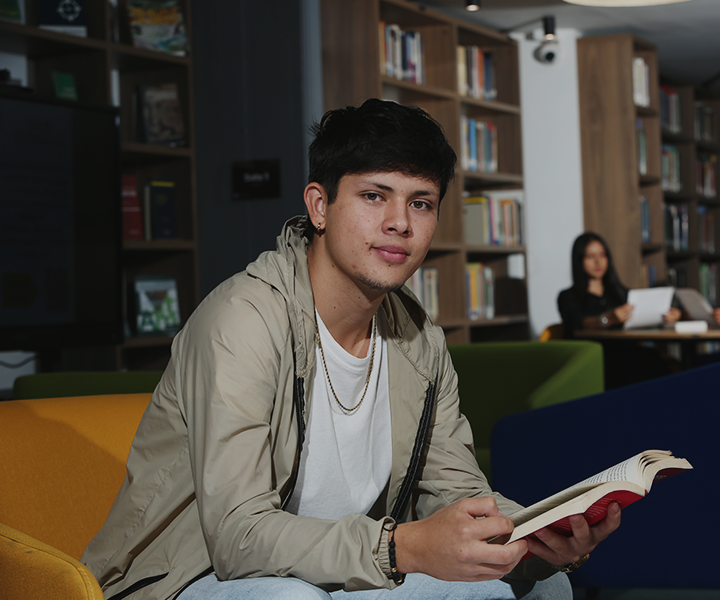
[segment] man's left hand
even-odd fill
[[[613,502],[608,506],[607,516],[601,521],[591,527],[582,515],[574,515],[569,519],[574,534],[569,537],[559,534],[547,528],[543,528],[536,533],[537,539],[533,536],[527,538],[529,545],[529,551],[550,563],[556,566],[568,565],[577,561],[582,557],[594,550],[597,545],[619,527],[621,520],[621,509],[619,503]]]

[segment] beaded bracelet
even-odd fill
[[[394,539],[395,531],[397,527],[397,523],[393,523],[391,527],[388,529],[383,526],[383,530],[389,532],[391,536],[388,546],[389,560],[390,568],[393,581],[398,585],[404,584],[405,575],[398,571],[396,561],[396,553],[395,549],[396,545]]]

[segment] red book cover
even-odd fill
[[[123,175],[121,184],[122,196],[122,230],[123,240],[145,240],[140,200],[138,195],[137,182],[135,175]]]

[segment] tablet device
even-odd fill
[[[718,326],[713,317],[713,308],[705,297],[701,295],[699,291],[691,288],[681,288],[675,291],[679,301],[685,311],[691,320],[702,321],[706,321],[709,329],[717,329]]]
[[[663,324],[663,315],[668,312],[671,306],[675,290],[673,286],[639,289],[629,289],[627,302],[633,306],[633,311],[630,317],[624,324],[624,329],[634,329],[638,328],[658,326]]]

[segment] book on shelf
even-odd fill
[[[646,450],[577,484],[509,516],[515,526],[512,534],[492,539],[496,543],[510,543],[528,536],[532,536],[538,531],[546,527],[563,535],[572,536],[572,529],[569,518],[574,515],[583,515],[590,525],[597,523],[606,517],[610,503],[617,502],[624,508],[646,496],[652,489],[653,484],[693,468],[687,459],[674,457],[671,452],[662,450]]]
[[[715,254],[717,251],[715,221],[715,215],[713,211],[708,209],[707,205],[701,204],[697,205],[698,225],[698,249],[701,253],[708,254]]]
[[[439,286],[438,271],[437,267],[431,266],[425,266],[417,269],[406,283],[406,285],[413,293],[426,311],[428,315],[432,320],[436,320],[439,315]]]
[[[477,195],[469,196],[463,199],[463,221],[465,241],[469,245],[510,247],[523,245],[523,190],[489,190]]]
[[[176,200],[175,195],[176,185],[175,181],[157,179],[149,182],[144,191],[144,224],[146,239],[172,239],[177,238],[176,209]]]
[[[718,306],[718,292],[717,288],[718,284],[717,275],[717,264],[704,262],[700,264],[699,271],[699,292],[706,298],[710,305],[714,307]]]
[[[662,130],[674,134],[678,134],[682,132],[681,117],[681,103],[680,96],[677,90],[667,85],[660,85],[661,124]]]
[[[642,119],[636,119],[636,125],[638,145],[638,169],[640,175],[647,175],[647,169],[648,165],[647,160],[647,139],[643,121]]]
[[[648,198],[644,195],[640,195],[639,198],[640,220],[641,226],[641,243],[651,243],[651,229],[650,208]]]
[[[179,0],[125,0],[127,8],[131,37],[134,47],[157,51],[179,56],[184,56],[188,51],[189,47],[185,23]]]
[[[682,191],[681,167],[680,154],[676,146],[669,144],[663,144],[661,147],[661,173],[662,187],[663,191],[678,192]]]
[[[495,318],[496,311],[495,310],[495,286],[494,273],[491,267],[487,266],[484,266],[483,270],[485,297],[485,315],[486,319],[491,320]]]
[[[456,64],[458,87],[458,93],[462,96],[468,96],[469,93],[467,63],[467,52],[465,46],[456,46]]]
[[[137,334],[141,336],[162,334],[167,335],[174,335],[180,328],[180,316],[177,283],[174,277],[163,275],[139,275],[134,278],[134,286],[136,298],[136,322]]]
[[[643,57],[639,56],[633,57],[632,70],[633,98],[635,106],[646,107],[650,106],[650,85],[649,66]]]
[[[707,198],[715,198],[717,194],[716,180],[717,176],[717,155],[712,154],[708,155],[699,155],[696,159],[696,193]]]
[[[491,267],[479,262],[468,262],[465,266],[465,275],[467,308],[466,313],[468,319],[472,321],[485,320],[494,318],[495,311],[494,300],[494,275]]]
[[[70,73],[56,71],[52,71],[51,75],[53,83],[54,94],[56,98],[76,101],[78,98],[74,75]]]
[[[491,122],[480,121],[464,115],[461,118],[461,168],[468,171],[490,173],[495,173],[498,169],[498,141],[497,126]]]
[[[138,140],[145,143],[172,146],[180,146],[185,145],[186,141],[183,111],[179,96],[178,85],[175,81],[155,84],[145,84],[137,86],[136,92]]]
[[[689,251],[689,208],[687,204],[682,203],[680,204],[665,204],[665,243],[666,247],[669,251],[680,252]]]
[[[121,193],[122,199],[121,203],[122,217],[122,236],[123,240],[145,240],[142,210],[138,192],[137,179],[135,175],[123,174],[121,180]]]
[[[422,37],[418,31],[402,29],[398,24],[389,24],[381,20],[379,24],[380,59],[380,71],[382,75],[405,81],[421,84],[425,83],[424,60],[424,51]]]
[[[484,50],[477,46],[457,46],[456,51],[456,60],[458,76],[458,93],[462,96],[487,100],[495,100],[497,96],[495,77],[495,65],[492,51]]]
[[[713,108],[698,100],[694,105],[694,136],[696,141],[714,143],[717,141],[716,134],[715,112]]]
[[[24,0],[0,0],[0,20],[3,20],[18,23],[25,23],[24,12]]]
[[[84,37],[87,37],[87,29],[85,13],[85,0],[36,0],[37,22],[38,27],[42,29]]]

